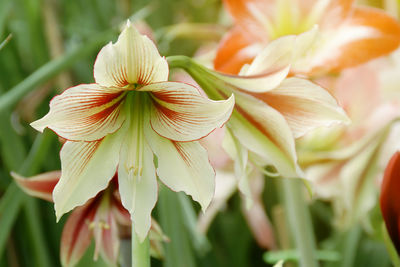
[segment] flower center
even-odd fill
[[[127,93],[126,103],[127,107],[126,108],[128,116],[127,119],[127,123],[129,123],[128,136],[127,141],[128,143],[123,145],[127,145],[131,148],[128,154],[128,159],[125,163],[125,168],[129,175],[133,179],[138,179],[142,176],[143,166],[142,157],[143,159],[144,144],[145,140],[144,133],[144,129],[145,125],[148,121],[148,114],[150,102],[149,101],[150,96],[148,92],[143,92],[131,91]]]

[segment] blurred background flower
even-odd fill
[[[400,93],[400,53],[395,51],[399,41],[398,19],[400,12],[398,0],[321,1],[313,0],[242,1],[196,0],[86,0],[1,0],[0,5],[0,43],[12,34],[0,48],[0,266],[60,266],[60,244],[63,230],[74,217],[65,216],[57,225],[52,204],[30,197],[21,191],[10,176],[11,171],[28,177],[60,168],[58,137],[49,131],[40,136],[28,125],[47,112],[50,99],[72,85],[94,82],[92,68],[98,50],[111,40],[115,42],[122,26],[128,18],[156,43],[162,56],[181,55],[196,56],[196,60],[210,69],[215,68],[222,71],[236,73],[273,39],[290,34],[297,34],[313,28],[316,21],[320,40],[313,53],[297,55],[298,63],[291,65],[290,79],[306,78],[311,73],[312,82],[328,90],[352,119],[352,124],[317,129],[296,141],[297,158],[301,169],[313,183],[309,183],[312,195],[303,187],[306,212],[310,213],[310,225],[316,246],[314,250],[318,265],[327,267],[374,266],[390,267],[397,257],[386,248],[381,228],[383,221],[378,202],[383,172],[398,145],[399,127],[397,123]],[[217,176],[215,197],[206,213],[201,213],[199,205],[182,193],[176,194],[162,186],[158,187],[159,201],[151,216],[159,222],[158,233],[154,238],[153,248],[162,259],[152,258],[152,266],[178,267],[213,266],[274,266],[281,258],[285,260],[284,266],[300,266],[299,251],[289,223],[300,223],[300,217],[293,219],[285,203],[281,181],[275,178],[275,170],[259,168],[252,164],[248,165],[249,191],[253,205],[246,205],[246,197],[238,191],[238,181],[227,143],[220,147],[226,131],[217,129],[202,144],[207,148]],[[121,266],[129,266],[130,248],[130,233],[120,228],[118,261]],[[110,266],[102,257],[93,262],[97,243],[92,241],[76,266]],[[173,70],[170,80],[181,80]],[[330,49],[340,47],[334,54]]]

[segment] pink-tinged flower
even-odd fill
[[[240,184],[240,177],[235,177],[234,167],[234,163],[223,149],[222,145],[224,138],[225,128],[217,129],[207,137],[200,141],[208,151],[211,163],[216,171],[216,186],[215,195],[208,209],[203,213],[199,213],[198,227],[201,232],[206,233],[215,216],[226,206],[228,201],[238,189],[244,193],[242,204],[242,212],[255,239],[259,246],[265,249],[272,249],[276,247],[273,230],[269,219],[266,213],[262,198],[262,194],[264,187],[264,178],[262,174],[257,168],[248,166],[248,189],[243,188],[243,183]]]
[[[379,180],[390,157],[399,147],[398,137],[399,131],[398,124],[393,121],[400,116],[400,99],[394,95],[388,83],[388,77],[387,69],[391,72],[394,67],[391,59],[381,59],[358,67],[346,70],[332,82],[332,91],[353,122],[349,125],[323,130],[319,129],[305,136],[297,142],[297,148],[300,165],[305,171],[307,178],[313,182],[315,196],[330,201],[334,209],[337,226],[346,228],[358,222],[367,218],[368,213],[377,203],[377,197]],[[381,77],[386,77],[382,81]]]
[[[312,28],[317,23],[320,28],[320,32],[312,49],[305,54],[301,55],[293,65],[292,72],[309,74],[313,75],[337,71],[363,63],[371,59],[387,54],[396,49],[400,43],[400,26],[398,22],[381,10],[368,7],[362,7],[354,6],[354,0],[303,0],[299,1],[279,0],[224,0],[225,6],[234,19],[235,25],[221,42],[214,63],[217,70],[228,73],[238,73],[243,65],[251,62],[267,43],[281,36],[302,33]]]
[[[400,183],[400,153],[398,150],[392,157],[389,162],[384,173],[384,175],[381,187],[380,198],[380,206],[382,213],[383,218],[385,222],[389,235],[396,249],[398,254],[400,254],[400,197],[399,193]]]
[[[94,260],[97,260],[99,253],[106,262],[112,265],[116,265],[118,258],[120,240],[119,227],[130,227],[131,222],[129,212],[122,206],[117,187],[116,177],[106,190],[98,193],[95,197],[91,199],[84,205],[76,208],[68,218],[63,230],[61,240],[61,248],[60,255],[63,266],[75,266],[79,261],[89,246],[93,237],[95,244]],[[19,186],[28,194],[48,201],[52,201],[52,193],[61,176],[61,171],[54,171],[45,173],[26,179],[13,172],[12,175]]]
[[[259,166],[273,165],[282,177],[303,177],[302,173],[297,164],[297,159],[295,147],[295,139],[316,128],[346,121],[347,117],[343,110],[338,105],[334,97],[323,88],[308,80],[296,77],[288,77],[291,62],[297,54],[307,50],[315,36],[316,29],[298,36],[285,36],[270,43],[253,61],[250,65],[245,65],[239,75],[230,75],[211,70],[187,58],[171,58],[171,63],[186,70],[202,88],[206,94],[214,99],[222,99],[234,93],[236,105],[231,117],[227,124],[227,136],[231,136],[234,149],[235,167],[238,177],[245,177],[247,163],[249,158]],[[239,182],[245,187],[246,181]]]
[[[209,163],[206,151],[197,141],[225,123],[231,114],[234,103],[233,97],[223,101],[213,101],[206,98],[194,87],[187,84],[167,81],[169,71],[167,61],[160,56],[153,42],[145,36],[139,34],[135,28],[128,23],[115,44],[110,43],[103,48],[98,55],[94,67],[95,83],[79,85],[68,89],[51,101],[49,113],[41,119],[32,123],[34,128],[42,132],[46,126],[67,140],[60,152],[62,175],[53,192],[53,196],[57,218],[77,206],[83,205],[86,201],[105,189],[117,171],[122,205],[130,212],[135,230],[141,240],[145,239],[151,224],[151,212],[157,200],[157,177],[172,190],[186,192],[205,209],[211,201],[214,190],[214,171]],[[157,169],[153,161],[157,160]]]

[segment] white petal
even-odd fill
[[[204,211],[208,206],[214,194],[215,180],[215,173],[209,162],[206,150],[197,142],[174,142],[160,136],[151,129],[147,129],[146,134],[146,138],[153,151],[156,155],[158,159],[158,164],[157,173],[161,181],[170,188],[175,191],[183,191],[187,194],[192,196],[195,201],[199,202]]]
[[[119,153],[121,146],[121,133],[123,133],[125,128],[123,128],[115,133],[110,135],[99,141],[87,142],[77,142],[67,141],[62,148],[60,153],[62,174],[59,182],[56,186],[53,192],[53,197],[55,204],[56,215],[58,219],[65,213],[77,206],[83,205],[86,201],[93,197],[99,192],[107,187],[108,183],[115,174],[119,158]]]
[[[50,110],[48,114],[41,119],[31,123],[31,126],[41,132],[47,127],[53,130],[60,136],[68,140],[81,141],[91,141],[100,139],[109,134],[114,132],[120,128],[125,119],[125,114],[122,110],[124,94],[120,89],[103,87],[96,84],[83,84],[65,90],[62,94],[55,97],[50,103]]]
[[[335,98],[327,91],[323,88],[307,80],[298,78],[288,78],[283,81],[281,85],[275,89],[261,95],[260,98],[283,115],[288,123],[292,131],[295,138],[301,137],[308,132],[316,128],[324,126],[326,127],[338,123],[349,122],[349,120],[343,109],[338,104]]]
[[[296,41],[296,36],[292,35],[283,37],[271,42],[253,61],[250,65],[245,65],[242,69],[239,76],[219,73],[214,73],[215,76],[229,84],[240,89],[252,92],[266,92],[278,86],[288,75],[292,61],[294,53],[293,53]]]
[[[209,99],[201,95],[197,88],[188,84],[175,82],[165,82],[161,83],[155,83],[141,88],[140,91],[150,91],[153,97],[152,98],[154,106],[151,113],[151,125],[158,134],[166,138],[176,141],[190,141],[197,140],[207,135],[217,127],[222,127],[225,122],[229,119],[234,105],[234,99],[233,94],[228,100],[214,101]]]
[[[259,93],[260,92],[265,92],[273,89],[279,85],[287,76],[289,72],[290,66],[289,66],[279,69],[272,70],[263,74],[247,76],[242,76],[225,74],[214,72],[212,74],[226,83],[234,87],[246,91]]]
[[[234,135],[247,149],[263,158],[265,164],[269,164],[274,166],[282,176],[289,177],[300,177],[302,174],[297,165],[297,159],[295,151],[295,145],[293,136],[289,127],[283,116],[280,113],[254,97],[240,93],[236,93],[236,101],[242,112],[235,111],[227,125]]]
[[[136,113],[132,115],[130,127],[124,138],[123,145],[121,149],[120,160],[118,170],[119,189],[123,206],[130,212],[135,231],[139,237],[141,242],[145,239],[151,226],[151,212],[154,207],[157,200],[158,192],[156,177],[156,172],[153,159],[153,154],[145,139],[143,129],[143,122],[147,122],[145,127],[150,127],[148,120],[143,114],[136,109]]]
[[[271,42],[255,57],[253,61],[244,72],[241,72],[240,75],[250,76],[251,75],[259,75],[263,74],[272,70],[281,70],[289,67],[292,61],[294,48],[296,41],[296,35],[290,35],[282,37]]]
[[[167,81],[169,72],[168,65],[165,58],[161,57],[154,43],[146,36],[141,35],[129,22],[120,35],[117,42],[114,44],[110,43],[101,49],[97,57],[94,67],[94,75],[96,83],[106,86],[113,86],[122,87],[131,84],[148,84],[154,82]]]
[[[142,171],[135,174],[134,168],[129,169],[133,163],[129,161],[130,157],[129,156],[135,148],[129,145],[124,145],[121,152],[121,159],[118,171],[119,188],[123,205],[131,214],[131,218],[133,222],[135,231],[138,235],[141,242],[144,240],[151,226],[151,212],[155,205],[158,195],[158,190],[156,178],[156,172],[153,160],[153,153],[145,141],[143,142]]]
[[[234,169],[235,175],[238,181],[238,188],[241,193],[246,197],[246,202],[249,207],[252,203],[251,193],[248,181],[248,172],[247,174],[248,166],[248,151],[246,147],[242,146],[237,138],[233,135],[232,131],[228,128],[225,133],[225,137],[222,144],[223,147],[229,154],[234,161]]]

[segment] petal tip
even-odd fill
[[[38,120],[37,120],[31,123],[30,124],[31,127],[40,132],[43,133],[44,129],[48,126],[44,123],[43,122],[43,118]]]
[[[58,223],[64,214],[70,211],[72,209],[66,210],[65,207],[60,207],[60,206],[55,200],[54,192],[53,191],[54,207],[56,218],[56,223]]]
[[[24,177],[20,175],[15,172],[11,171],[10,174],[11,176],[14,180],[18,186],[20,188],[25,191],[25,189],[23,185],[23,179],[25,179]]]

